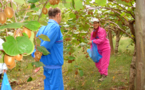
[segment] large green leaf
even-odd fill
[[[95,0],[95,1],[99,6],[103,6],[106,5],[106,0]]]
[[[50,38],[49,40],[48,36],[42,34],[38,36],[40,38],[45,41],[50,41]]]
[[[39,1],[40,0],[28,0],[29,3],[35,3]]]
[[[37,46],[37,50],[43,53],[43,55],[48,55],[49,53],[49,51],[43,46]]]
[[[39,61],[40,62],[32,62],[33,67],[35,64],[35,67],[45,66],[44,65],[43,63]]]
[[[8,36],[6,37],[6,41],[7,42],[3,43],[3,48],[5,52],[6,53],[11,56],[15,56],[19,54],[28,53],[32,52],[34,48],[34,47],[33,43],[29,40],[30,39],[24,36],[16,37],[16,38],[15,40],[13,36]]]
[[[81,10],[79,9],[83,8],[82,1],[80,0],[75,0],[75,9],[77,10]]]
[[[31,31],[31,35],[30,40],[33,44],[33,48],[32,52],[25,54],[23,54],[23,56],[27,56],[31,54],[33,51],[35,47],[34,46],[34,33],[35,32]]]
[[[23,4],[25,3],[25,0],[14,0],[14,2],[15,2],[22,5]]]
[[[15,29],[19,28],[25,24],[23,23],[9,23],[11,24],[4,25],[0,27],[0,29],[12,28],[16,28]]]
[[[39,29],[40,25],[41,24],[37,21],[28,21],[24,22],[26,23],[24,26],[29,29],[33,31],[37,31]]]

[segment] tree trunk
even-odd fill
[[[118,29],[116,32],[116,39],[115,50],[115,54],[119,53],[118,52],[119,42],[121,37],[120,36],[120,31]]]
[[[135,83],[136,69],[136,50],[134,50],[134,54],[132,60],[130,67],[130,72],[129,85],[129,90],[135,90]],[[136,47],[135,46],[135,48],[136,48]]]
[[[113,31],[109,30],[109,40],[111,48],[111,55],[114,54],[113,42],[112,37],[112,32]]]
[[[129,23],[129,27],[131,31],[131,32],[135,37],[135,30],[133,25],[134,25],[135,20],[134,20],[130,22]]]
[[[135,27],[136,27],[135,29],[136,45],[136,75],[135,86],[135,90],[145,90],[145,10],[144,8],[145,4],[145,0],[136,0],[136,5],[135,18],[136,22],[134,23],[136,24]]]

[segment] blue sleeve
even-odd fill
[[[51,41],[42,41],[40,46],[43,46],[47,49],[49,49],[53,46],[57,39],[59,34],[60,27],[55,25],[52,25],[51,28],[52,29],[48,31],[46,35],[47,35],[50,40]],[[49,26],[48,28],[50,29]],[[46,29],[47,29],[47,28],[46,27]]]
[[[47,26],[42,26],[37,33],[36,36],[37,38],[41,33],[42,35],[42,32],[45,28]]]

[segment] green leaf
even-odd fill
[[[17,8],[16,4],[12,3],[13,7],[13,10],[16,10]],[[20,3],[21,6],[23,3]],[[18,4],[19,4],[19,3],[18,2]]]
[[[106,0],[95,0],[95,4],[96,2],[99,6],[103,6],[106,5]]]
[[[34,8],[35,8],[35,4],[31,4],[31,9]]]
[[[131,4],[121,0],[115,0],[118,2],[116,3],[127,5],[131,6]]]
[[[24,34],[22,35],[27,37],[29,36],[25,33],[21,33]]]
[[[15,40],[13,36],[7,36],[6,38],[6,42],[2,44],[3,46],[3,48],[5,52],[6,53],[11,56],[15,56],[19,54],[28,53],[34,52],[33,51],[34,47],[33,43],[29,40],[30,39],[24,36],[15,37],[17,38]]]
[[[51,5],[52,4],[48,3],[47,4],[45,7],[45,8],[49,8]]]
[[[50,38],[49,40],[48,36],[42,34],[38,36],[40,38],[45,41],[50,41]]]
[[[41,40],[38,38],[36,38],[36,41],[39,46],[41,44]]]
[[[55,8],[59,5],[55,4],[57,5],[51,5],[52,8]]]
[[[33,51],[35,47],[34,46],[34,33],[35,32],[31,31],[31,35],[30,40],[33,44],[33,48],[32,52],[25,54],[23,54],[23,56],[27,56],[31,54]]]
[[[74,70],[70,68],[71,69],[68,69],[67,73],[72,72]]]
[[[75,4],[74,0],[72,0],[72,4],[73,8],[75,8]]]
[[[70,13],[69,17],[70,15],[70,18],[76,18],[76,15],[74,13]]]
[[[32,81],[32,77],[31,76],[27,79],[27,83],[28,82]]]
[[[39,23],[45,26],[47,25],[47,22],[43,21],[45,20],[40,20]]]
[[[83,30],[88,30],[90,26],[91,25],[85,24],[84,27],[81,27],[85,29]]]
[[[49,53],[49,51],[43,46],[37,46],[37,50],[43,53],[43,55],[48,55]]]
[[[4,63],[4,54],[1,50],[0,53],[0,63]]]
[[[29,3],[35,3],[39,1],[40,0],[28,0]]]
[[[30,9],[32,10],[37,11],[40,9],[36,7],[34,8]]]
[[[71,57],[70,55],[69,60],[74,60],[76,58],[72,56]]]
[[[15,2],[22,5],[23,4],[26,2],[23,0],[14,0],[14,2]]]
[[[32,42],[34,42],[34,33],[35,32],[31,31],[31,35],[30,40]]]
[[[66,2],[65,4],[64,2],[64,6],[67,8],[70,8],[71,6],[71,2],[73,1],[69,0],[65,0]]]
[[[75,0],[75,6],[76,10],[81,10],[79,9],[83,8],[82,1],[80,0]]]
[[[39,29],[40,25],[41,24],[37,21],[28,21],[24,22],[26,23],[24,26],[29,29],[33,31],[37,31]]]
[[[86,4],[90,4],[90,1],[93,1],[91,0],[86,0]]]
[[[83,72],[80,68],[79,71],[80,76],[83,76],[84,73]]]
[[[33,69],[33,67],[32,63],[29,63],[27,67],[27,69]]]
[[[24,23],[9,23],[11,24],[4,25],[0,27],[0,29],[13,28],[18,29],[16,28],[20,28],[23,24],[24,26]]]
[[[33,67],[35,64],[35,67],[45,66],[44,65],[43,63],[39,61],[40,62],[32,62]]]

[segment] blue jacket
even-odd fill
[[[49,18],[48,25],[46,26],[42,26],[39,30],[36,36],[37,37],[42,34],[47,35],[50,40],[50,42],[48,41],[44,41],[41,39],[40,38],[41,42],[40,46],[43,46],[51,53],[47,55],[42,55],[41,59],[39,60],[46,66],[53,66],[51,65],[56,66],[62,66],[64,62],[63,57],[63,36],[61,32],[59,24],[54,20],[50,19]],[[35,50],[32,55],[34,58],[34,54]]]

